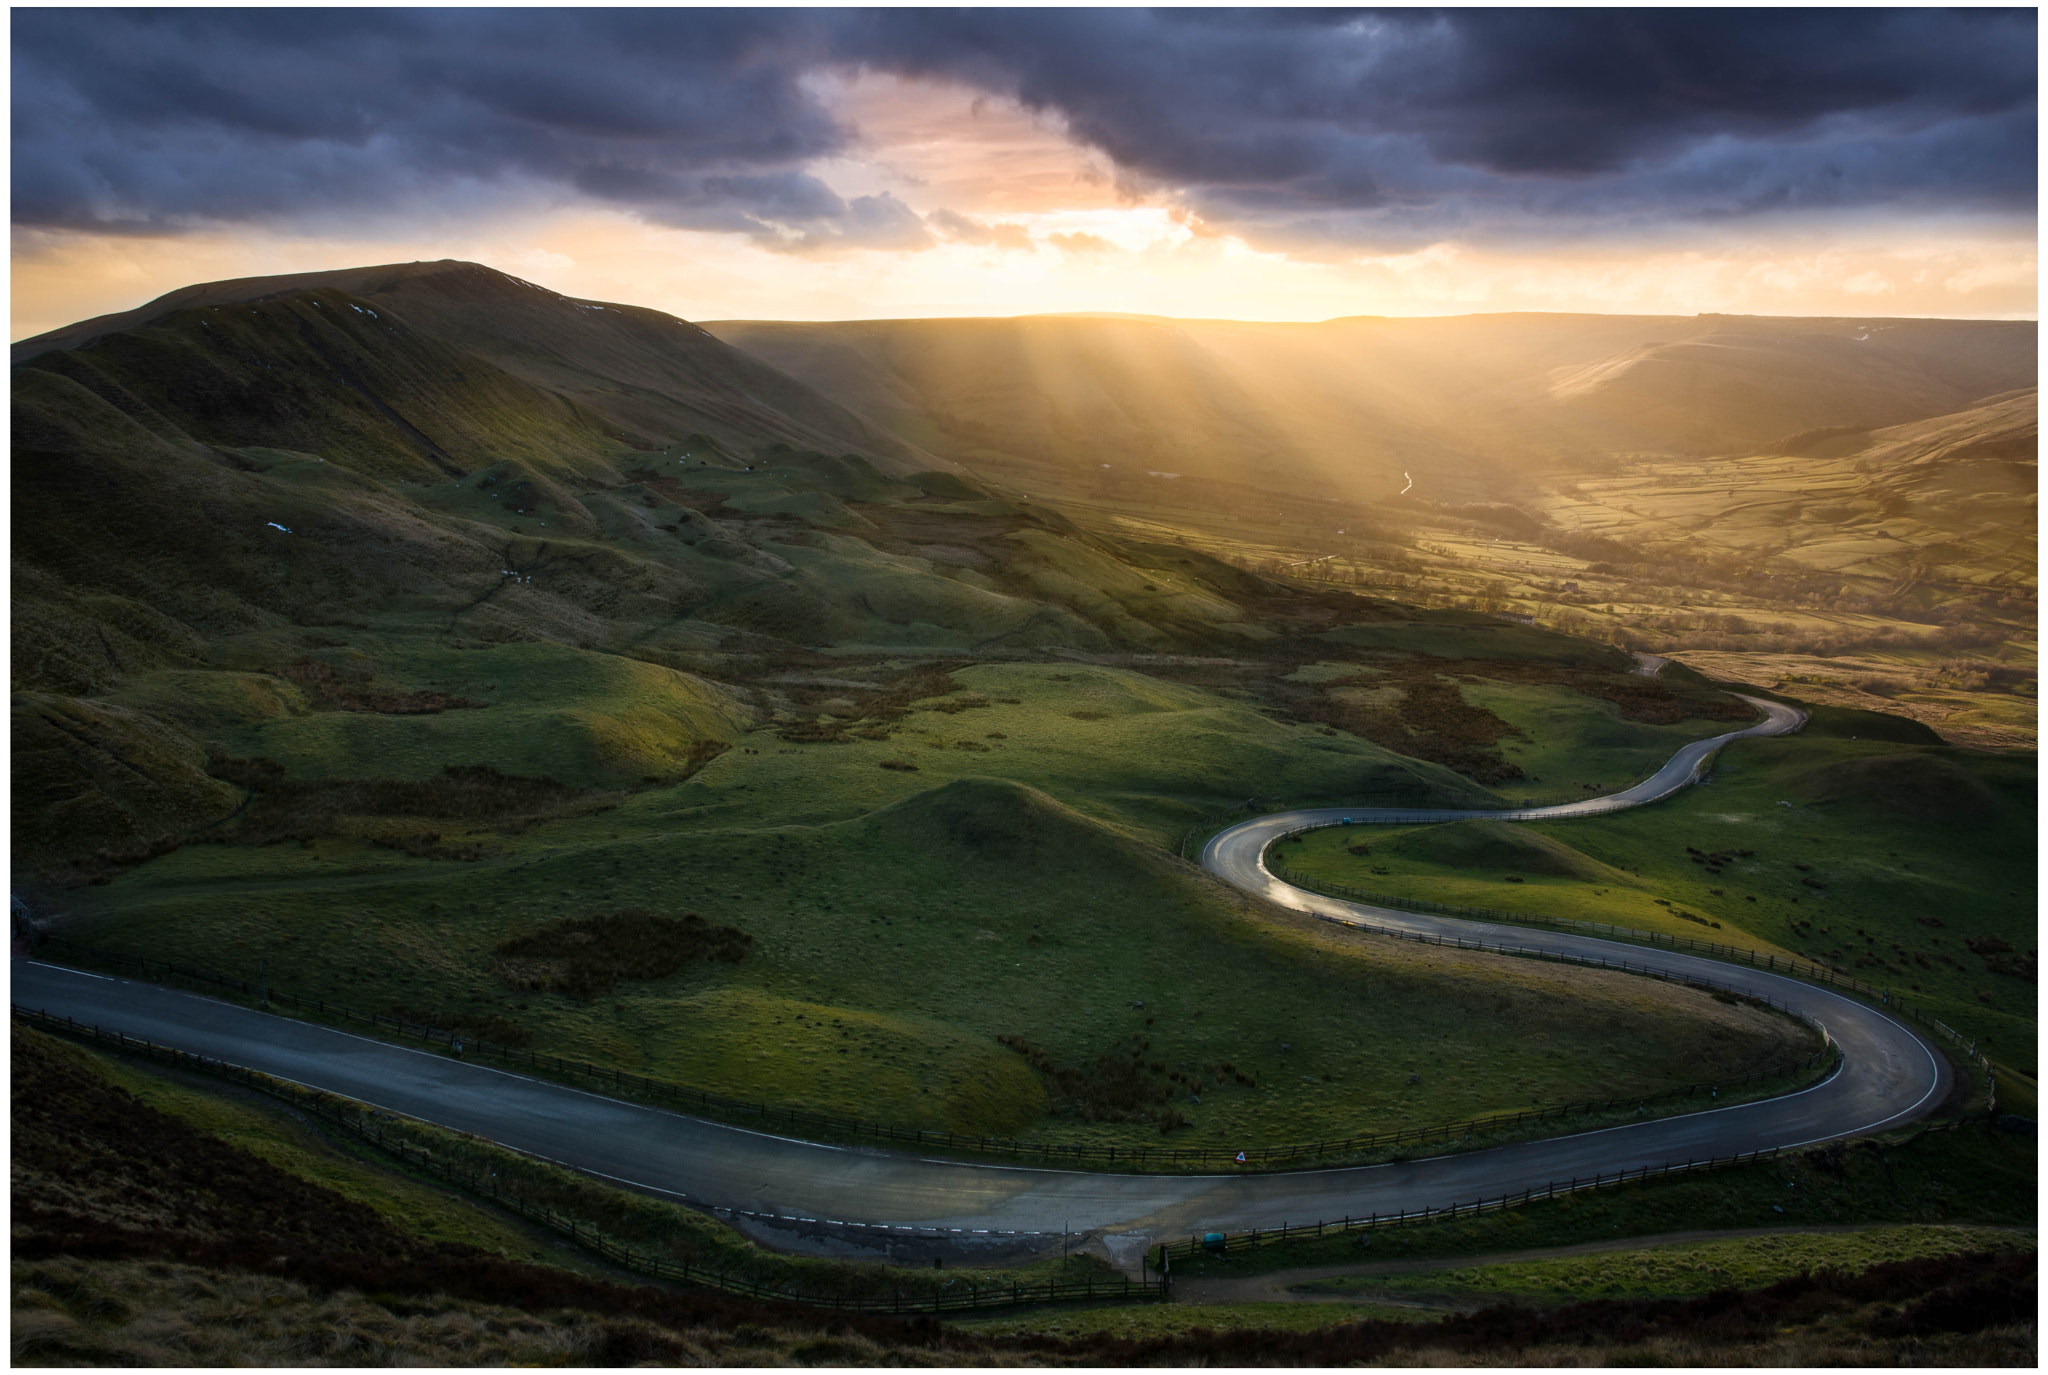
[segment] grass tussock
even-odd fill
[[[673,1364],[710,1355],[704,1346],[646,1322],[610,1320],[574,1309],[534,1314],[510,1307],[442,1297],[368,1297],[352,1290],[329,1292],[279,1277],[155,1262],[97,1262],[63,1259],[15,1266],[11,1342],[13,1364],[52,1367],[246,1367],[431,1365],[480,1367],[629,1365],[650,1361]]]
[[[505,940],[497,946],[496,972],[514,988],[561,991],[586,1001],[609,992],[620,980],[652,980],[668,977],[695,958],[737,964],[753,945],[753,937],[736,927],[712,924],[694,912],[677,919],[640,908],[557,921],[530,933]]]
[[[1103,1331],[1064,1339],[1035,1335],[1029,1322],[1006,1321],[1003,1336],[881,1319],[842,1319],[780,1305],[780,1312],[685,1314],[689,1298],[582,1282],[569,1304],[530,1304],[455,1296],[334,1289],[273,1276],[162,1262],[100,1262],[67,1258],[14,1265],[10,1354],[20,1366],[235,1366],[370,1365],[517,1366],[732,1365],[1157,1367],[1388,1364],[1419,1368],[1493,1366],[1862,1367],[1908,1365],[1996,1368],[2034,1365],[2034,1269],[2031,1256],[1886,1265],[1856,1277],[1824,1272],[1747,1294],[1732,1290],[1693,1300],[1605,1300],[1539,1313],[1507,1305],[1434,1323],[1373,1320],[1295,1331],[1211,1321],[1203,1308],[1145,1310],[1168,1334],[1132,1339]]]
[[[1879,1265],[1856,1275],[1833,1271],[1799,1275],[1751,1292],[1729,1289],[1687,1299],[1602,1299],[1543,1311],[1507,1304],[1429,1324],[1371,1321],[1274,1338],[1258,1331],[1203,1332],[1133,1344],[1131,1364],[1193,1364],[1197,1356],[1215,1365],[1282,1363],[1309,1366],[1379,1363],[1407,1365],[1830,1365],[1830,1352],[1862,1353],[1846,1364],[2032,1364],[2037,1257],[2028,1253],[1916,1259]]]
[[[1550,1256],[1533,1260],[1492,1262],[1314,1280],[1298,1287],[1305,1293],[1352,1298],[1384,1298],[1417,1295],[1455,1302],[1482,1299],[1549,1305],[1599,1298],[1692,1297],[1730,1289],[1751,1290],[1801,1275],[1832,1271],[1857,1274],[1879,1264],[1936,1257],[2001,1254],[2035,1250],[2035,1236],[2015,1229],[1938,1226],[1902,1226],[1838,1232],[1759,1235]]]

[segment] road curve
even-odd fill
[[[1349,815],[1357,820],[1425,815],[1351,809],[1260,817],[1219,836],[1204,851],[1203,864],[1228,881],[1289,906],[1341,920],[1498,939],[1530,949],[1625,958],[1636,965],[1707,977],[1802,1009],[1825,1025],[1845,1052],[1845,1068],[1821,1085],[1777,1099],[1453,1156],[1375,1166],[1259,1175],[1128,1175],[955,1162],[882,1149],[819,1145],[713,1123],[155,985],[14,959],[12,1003],[215,1057],[461,1131],[719,1212],[776,1243],[819,1253],[897,1255],[937,1237],[967,1253],[1041,1249],[1060,1232],[1101,1232],[1112,1254],[1130,1263],[1150,1240],[1462,1203],[1579,1177],[1830,1139],[1909,1121],[1940,1103],[1951,1081],[1945,1060],[1910,1029],[1876,1008],[1780,976],[1660,949],[1624,948],[1597,939],[1382,910],[1313,895],[1275,880],[1259,862],[1265,843],[1280,832]],[[1646,802],[1685,785],[1712,750],[1729,739],[1796,728],[1797,712],[1760,702],[1770,717],[1759,727],[1687,746],[1656,776],[1618,796]],[[1615,798],[1516,812],[1443,812],[1440,818],[1584,815]]]

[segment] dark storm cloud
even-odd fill
[[[42,11],[14,14],[15,223],[57,227],[166,227],[201,221],[348,218],[442,204],[553,196],[624,204],[660,221],[777,236],[860,229],[859,215],[801,167],[842,147],[849,136],[799,83],[814,62],[805,25],[751,12],[409,11]]]
[[[909,248],[932,242],[931,229],[893,197],[842,198],[807,170],[855,140],[804,83],[813,71],[856,68],[963,82],[1062,118],[1074,137],[1107,153],[1128,185],[1172,191],[1211,222],[1287,245],[1880,207],[2030,214],[2035,196],[2035,18],[2032,11],[1776,10],[1227,11],[297,10],[15,11],[15,220],[30,226],[155,229],[204,222],[414,214],[534,198],[614,204],[662,224],[740,232],[793,247],[835,242]]]

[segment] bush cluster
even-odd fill
[[[621,980],[651,980],[670,976],[694,958],[738,963],[752,947],[753,937],[736,927],[712,924],[693,912],[678,919],[642,909],[625,909],[563,920],[499,943],[494,971],[515,988],[561,991],[586,1000],[606,994]]]

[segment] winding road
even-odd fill
[[[1057,1247],[1061,1233],[1095,1233],[1117,1261],[1136,1271],[1138,1255],[1156,1239],[1450,1205],[1592,1175],[1822,1141],[1902,1124],[1935,1108],[1951,1087],[1947,1061],[1910,1027],[1868,1004],[1779,975],[1658,948],[1369,907],[1299,890],[1273,877],[1261,862],[1265,846],[1284,832],[1343,821],[1530,819],[1589,815],[1653,801],[1685,787],[1728,740],[1794,731],[1804,716],[1776,703],[1747,698],[1767,715],[1758,726],[1687,745],[1652,777],[1619,794],[1559,806],[1494,812],[1321,808],[1259,817],[1219,834],[1203,850],[1202,865],[1222,879],[1277,903],[1339,921],[1491,940],[1552,953],[1617,958],[1672,974],[1708,978],[1801,1009],[1825,1026],[1844,1052],[1844,1067],[1823,1083],[1780,1098],[1482,1151],[1392,1164],[1257,1175],[1130,1175],[956,1162],[897,1151],[814,1144],[717,1124],[157,986],[14,959],[12,1003],[236,1063],[497,1142],[716,1212],[778,1247],[815,1253],[919,1259],[939,1252],[981,1260]]]

